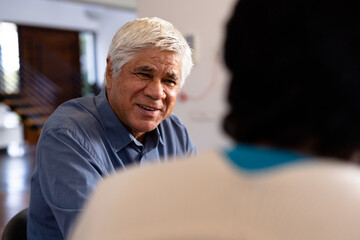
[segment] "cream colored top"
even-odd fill
[[[291,164],[268,170],[262,170],[251,173],[235,166],[220,152],[214,151],[199,155],[196,159],[188,159],[131,169],[105,179],[99,186],[88,203],[86,209],[80,217],[70,238],[72,240],[207,240],[335,240],[360,240],[360,169],[356,166],[329,160],[306,162],[302,164]]]

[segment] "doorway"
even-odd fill
[[[36,142],[38,137],[45,122],[52,112],[61,104],[67,100],[85,95],[96,94],[92,83],[96,84],[95,47],[95,38],[92,32],[57,29],[22,25],[18,25],[10,23],[1,23],[10,29],[16,39],[6,39],[15,44],[9,44],[15,46],[17,51],[13,51],[15,57],[13,62],[17,62],[17,69],[13,69],[9,72],[5,67],[10,58],[5,56],[5,50],[11,49],[7,46],[0,46],[0,81],[0,101],[10,106],[12,110],[18,113],[22,118],[25,131],[25,139],[29,142]],[[9,32],[1,32],[1,39],[9,38]],[[5,42],[1,40],[0,45]]]

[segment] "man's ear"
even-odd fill
[[[106,60],[107,64],[106,69],[106,82],[107,88],[111,88],[112,84],[113,72],[112,67],[112,63],[109,56],[108,56]]]

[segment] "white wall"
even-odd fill
[[[221,122],[226,109],[225,99],[227,88],[228,79],[227,72],[223,65],[222,49],[225,26],[226,22],[232,11],[235,0],[138,0],[138,17],[151,17],[156,16],[169,21],[185,35],[193,35],[195,40],[195,65],[179,97],[174,111],[183,121],[200,152],[212,147],[219,148],[227,145],[231,142],[223,133],[221,126]],[[189,97],[185,102],[181,100],[184,93]]]
[[[117,29],[127,22],[136,18],[138,14],[134,11],[117,9],[86,4],[63,1],[37,0],[0,0],[0,21],[6,21],[20,24],[44,27],[75,30],[90,30],[96,33],[97,74],[99,83],[102,83],[106,60],[107,53],[111,40]]]

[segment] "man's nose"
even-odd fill
[[[144,92],[145,94],[153,99],[157,100],[160,99],[165,99],[166,97],[166,95],[162,83],[161,79],[160,79],[155,78],[148,82],[148,83],[144,90]]]

